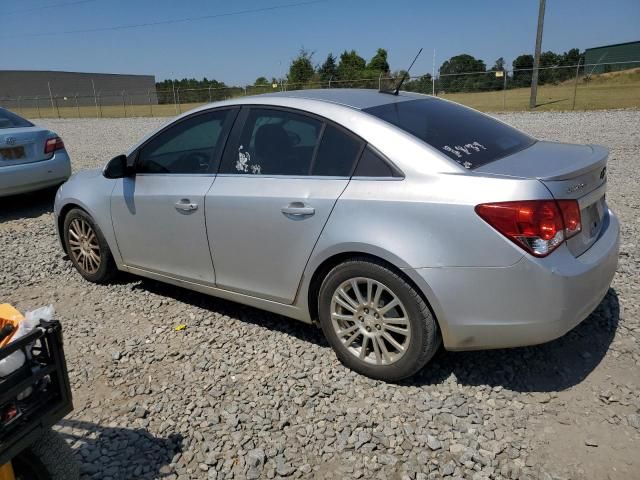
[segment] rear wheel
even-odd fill
[[[104,283],[111,279],[117,271],[113,258],[107,243],[102,233],[91,217],[84,211],[80,209],[72,209],[65,218],[64,225],[64,239],[67,253],[75,267],[84,278],[94,283]]]
[[[403,278],[382,264],[365,259],[355,259],[337,266],[329,272],[321,287],[319,297],[319,317],[324,333],[340,361],[348,367],[369,377],[389,381],[396,381],[412,375],[424,366],[436,352],[440,344],[440,337],[436,322],[422,296]]]

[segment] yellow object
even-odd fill
[[[16,479],[12,466],[11,462],[10,462],[0,466],[0,480],[14,480]]]
[[[4,327],[5,325],[10,324],[14,326],[14,332],[10,335],[0,342],[0,347],[4,346],[9,342],[16,330],[20,322],[24,319],[23,315],[10,304],[0,304],[0,329]],[[2,476],[0,476],[0,480],[4,480]]]
[[[186,327],[186,325],[185,324],[181,324],[175,327],[175,331],[180,331],[185,329]]]

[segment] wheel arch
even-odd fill
[[[394,261],[383,256],[358,250],[350,250],[332,254],[323,260],[313,269],[313,273],[310,277],[306,291],[306,298],[309,315],[312,322],[317,324],[318,320],[318,299],[319,291],[323,281],[331,270],[338,265],[352,259],[358,258],[382,265],[397,274],[410,285],[420,294],[427,305],[440,329],[444,333],[439,318],[439,306],[430,287],[426,285],[419,275],[415,274],[413,269],[400,267],[396,264],[402,264],[401,260]]]
[[[64,224],[65,218],[70,211],[74,209],[78,209],[83,211],[88,214],[100,229],[118,268],[121,268],[122,262],[120,253],[111,223],[110,211],[102,211],[98,206],[94,205],[95,209],[75,198],[69,198],[66,202],[57,209],[58,214],[56,220],[56,228],[63,251],[67,254],[64,238]]]

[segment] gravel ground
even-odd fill
[[[604,144],[611,148],[608,201],[621,218],[623,234],[619,268],[608,296],[590,317],[564,337],[543,346],[482,352],[441,353],[420,374],[400,385],[386,384],[357,375],[340,365],[318,329],[264,312],[151,281],[124,276],[109,286],[95,286],[82,280],[58,248],[51,211],[52,191],[2,200],[0,212],[0,299],[26,310],[53,302],[64,325],[67,355],[76,409],[60,426],[81,465],[84,478],[107,479],[152,478],[342,478],[421,479],[434,478],[623,479],[640,478],[640,354],[639,239],[640,229],[640,111],[604,111],[583,113],[515,113],[499,117],[541,138]],[[98,166],[165,121],[161,119],[50,120],[43,123],[61,133],[74,161],[74,170]],[[184,331],[173,330],[180,322],[188,325]]]

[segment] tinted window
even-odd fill
[[[362,142],[356,138],[331,125],[326,125],[318,151],[312,167],[311,175],[324,176],[350,176],[359,153],[362,147]]]
[[[33,124],[19,116],[7,110],[0,108],[0,129],[9,128],[31,127]]]
[[[209,173],[216,164],[226,133],[225,122],[231,113],[230,109],[197,115],[177,123],[155,137],[141,149],[138,159],[138,172],[143,173]]]
[[[220,172],[225,173],[267,175],[308,175],[322,125],[320,121],[304,115],[286,111],[266,109],[250,109],[235,151],[226,154]]]
[[[394,172],[388,163],[369,147],[367,147],[363,152],[354,173],[354,177],[387,177],[400,176],[398,175],[394,175]]]
[[[452,103],[430,98],[392,103],[370,108],[364,111],[395,125],[429,144],[466,168],[475,168],[528,147],[533,144],[535,140],[513,128],[468,108]]]

